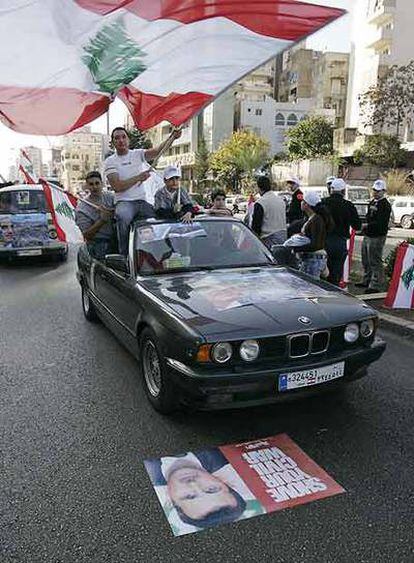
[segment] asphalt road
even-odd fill
[[[414,561],[413,533],[414,443],[412,438],[414,341],[389,334],[384,335],[389,345],[385,357],[372,368],[369,377],[352,385],[342,397],[325,397],[268,408],[218,413],[183,413],[167,419],[154,412],[145,399],[135,361],[102,325],[89,325],[82,316],[73,256],[65,265],[38,265],[0,266],[0,388],[3,474],[0,483],[2,489],[1,562],[10,562],[220,562],[399,562]],[[143,459],[275,435],[284,432],[288,434],[298,445],[347,490],[345,494],[279,512],[174,539],[143,467]]]

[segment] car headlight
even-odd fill
[[[365,338],[370,338],[373,334],[375,330],[375,324],[373,319],[367,319],[369,320],[362,321],[360,327],[360,332],[362,337]]]
[[[247,340],[241,343],[240,350],[240,356],[244,361],[249,362],[256,360],[259,354],[259,350],[260,350],[258,342],[255,340]]]
[[[219,342],[214,345],[211,352],[211,355],[214,361],[218,363],[223,364],[227,362],[231,359],[233,353],[233,349],[230,343],[224,342]]]
[[[357,324],[355,323],[351,323],[346,326],[344,334],[344,340],[348,343],[354,343],[358,340],[359,336],[359,328]]]

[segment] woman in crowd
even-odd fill
[[[333,228],[334,224],[332,218],[328,209],[322,204],[320,196],[313,191],[303,195],[303,200],[301,204],[302,209],[307,218],[306,222],[302,228],[301,234],[309,239],[310,243],[294,248],[299,254],[301,262],[299,269],[304,272],[316,278],[327,277],[328,273],[327,268],[327,254],[325,248],[327,234]]]

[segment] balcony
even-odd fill
[[[371,37],[369,41],[367,46],[376,50],[377,51],[382,50],[387,47],[391,47],[393,39],[393,31],[392,27],[384,26],[383,27],[379,27]]]
[[[368,17],[369,24],[382,25],[392,19],[396,11],[396,0],[378,0]]]

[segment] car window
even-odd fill
[[[353,187],[348,187],[347,194],[348,199],[352,202],[361,201],[369,201],[370,197],[370,194],[369,189],[363,187],[359,188]]]
[[[402,202],[400,201],[395,203],[395,207],[401,207],[399,208],[407,207],[407,202]]]
[[[255,265],[272,264],[273,260],[270,253],[266,248],[244,224],[226,220],[212,221],[205,220],[187,225],[186,224],[170,222],[144,225],[137,227],[136,237],[135,258],[138,271],[142,274],[153,274],[181,270],[187,270]]]
[[[47,212],[47,206],[43,191],[44,190],[14,190],[8,191],[0,192],[0,214],[44,213]]]

